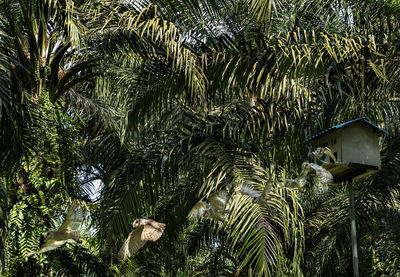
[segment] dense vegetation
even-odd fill
[[[352,274],[348,191],[345,183],[327,186],[310,177],[302,190],[285,186],[285,179],[297,177],[310,151],[302,142],[310,135],[336,124],[364,116],[390,133],[381,138],[382,171],[354,183],[356,212],[361,276],[400,276],[400,3],[396,0],[345,1],[341,0],[153,0],[0,0],[0,275],[13,276],[347,276]],[[58,227],[69,203],[78,203],[86,212],[82,244],[70,243],[45,254],[26,257],[29,252],[37,250],[43,242],[42,233]],[[116,254],[132,228],[134,218],[150,218],[168,224],[164,234],[157,242],[147,244],[132,258],[121,262]],[[190,221],[186,216],[197,201],[222,188],[231,194],[227,216],[221,221],[209,219]],[[242,184],[250,184],[257,190],[266,192],[265,201],[254,201],[237,191]]]

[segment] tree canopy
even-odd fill
[[[303,142],[310,136],[337,124],[364,116],[389,133],[380,137],[381,168],[378,172],[353,182],[354,187],[360,271],[361,276],[400,276],[400,254],[400,3],[396,0],[356,1],[332,0],[288,1],[276,0],[137,0],[0,0],[0,275],[9,276],[350,276],[352,271],[348,183],[323,184],[314,176],[303,177],[301,186],[289,186],[287,180],[302,177],[302,163],[310,159],[311,148]],[[167,224],[158,241],[145,243],[129,259],[119,259],[118,252],[133,229],[132,222],[140,217]],[[84,218],[79,228],[81,244],[70,241],[51,251],[29,255],[43,246],[49,230],[61,230],[70,206],[79,207]]]

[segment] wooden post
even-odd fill
[[[353,183],[351,179],[349,182],[349,190],[350,210],[350,215],[351,235],[351,240],[353,268],[353,276],[355,277],[359,277],[358,256],[357,242],[356,229],[356,224],[354,198]]]

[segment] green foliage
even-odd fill
[[[392,261],[389,261],[384,263],[379,261],[380,260],[376,260],[373,266],[373,271],[371,275],[372,276],[398,276],[399,274],[399,264],[397,259],[396,258]]]
[[[297,177],[310,150],[302,144],[306,137],[341,122],[363,116],[390,132],[382,138],[382,171],[354,183],[361,272],[363,276],[395,276],[399,266],[399,160],[399,33],[399,4],[395,1],[274,1],[270,0],[132,1],[53,1],[8,0],[0,2],[0,274],[14,276],[241,276],[334,276],[351,274],[348,191],[345,185],[324,186],[310,179],[302,190],[286,188],[284,180]],[[71,201],[87,208],[87,217],[82,227],[83,245],[67,244],[53,251],[27,258],[26,254],[40,248],[43,242],[42,233],[58,227],[66,207]],[[158,242],[149,242],[127,261],[119,261],[116,254],[130,232],[134,218],[152,218],[168,225]],[[217,190],[226,190],[230,196],[225,217],[220,221],[205,218],[191,223],[186,217],[193,206]],[[239,192],[242,185],[250,186],[263,197],[255,200]],[[95,200],[96,182],[100,182],[99,195]]]

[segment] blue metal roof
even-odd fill
[[[307,143],[329,132],[333,130],[342,128],[343,127],[352,123],[360,121],[360,122],[365,124],[370,127],[379,132],[383,132],[383,133],[387,134],[389,133],[385,130],[368,121],[366,117],[362,117],[334,126],[329,128],[316,134],[313,136],[305,140],[304,143]]]

